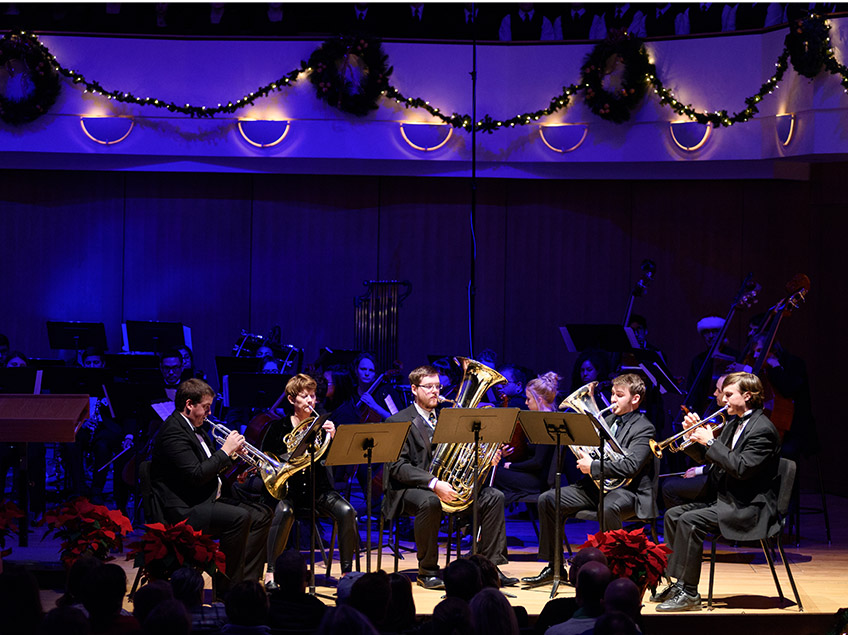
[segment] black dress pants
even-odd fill
[[[707,535],[719,531],[716,505],[696,502],[677,506],[667,511],[664,518],[665,541],[673,551],[669,558],[666,571],[667,575],[682,581],[686,584],[695,586],[699,583],[702,562],[704,541]]]

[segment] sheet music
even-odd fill
[[[156,413],[161,419],[163,421],[175,411],[175,407],[173,401],[169,402],[162,402],[151,404],[151,406]]]

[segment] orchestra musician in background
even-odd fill
[[[721,387],[730,418],[716,439],[712,426],[698,424],[700,417],[694,412],[685,415],[684,427],[693,429],[688,436],[694,442],[684,450],[694,459],[712,464],[709,471],[710,489],[716,496],[712,502],[693,502],[674,507],[666,512],[664,520],[666,542],[672,549],[665,573],[676,581],[651,597],[651,601],[660,603],[655,610],[662,612],[701,610],[701,598],[698,591],[705,535],[719,531],[728,540],[745,541],[763,535],[777,517],[777,498],[780,442],[777,430],[763,411],[763,387],[759,378],[751,373],[737,372],[726,376]]]

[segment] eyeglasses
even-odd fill
[[[440,384],[430,384],[424,385],[420,384],[416,386],[426,391],[440,391],[442,387]]]

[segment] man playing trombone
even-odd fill
[[[196,530],[202,530],[219,539],[221,549],[226,556],[226,576],[218,574],[217,593],[222,596],[232,584],[245,580],[260,580],[265,562],[265,549],[271,518],[270,510],[260,504],[239,501],[221,496],[221,481],[218,475],[232,466],[234,457],[244,449],[244,436],[234,431],[227,436],[220,449],[216,449],[211,440],[201,427],[209,414],[215,395],[214,390],[202,380],[193,378],[178,384],[175,400],[175,411],[164,421],[155,441],[151,469],[152,493],[161,507],[165,522],[174,523],[184,520]]]
[[[616,377],[612,383],[611,406],[612,413],[606,417],[607,424],[623,454],[605,457],[603,475],[600,470],[600,461],[592,458],[580,449],[577,467],[585,476],[577,482],[560,490],[561,513],[565,519],[582,510],[597,510],[599,502],[598,484],[609,478],[629,480],[628,484],[604,492],[604,530],[621,529],[623,519],[634,516],[647,518],[656,515],[656,504],[652,485],[655,466],[650,444],[655,432],[654,426],[638,409],[646,390],[643,379],[638,374],[628,373]],[[556,518],[556,489],[543,492],[538,501],[540,523],[539,557],[549,562],[537,576],[521,578],[523,582],[533,585],[546,584],[554,579],[555,549],[562,549],[562,545],[554,544],[556,523],[564,520]]]
[[[684,450],[697,461],[712,463],[709,475],[711,491],[716,494],[713,503],[692,502],[667,510],[664,521],[666,543],[673,549],[667,565],[667,576],[677,579],[675,583],[650,598],[660,603],[656,610],[662,612],[700,610],[701,600],[698,590],[704,541],[707,534],[719,531],[728,540],[745,541],[764,534],[767,527],[776,517],[780,440],[776,428],[763,412],[763,387],[759,378],[751,373],[737,372],[728,375],[721,386],[729,418],[716,439],[713,429],[695,413],[687,414],[683,425],[690,430],[689,438],[692,442]]]

